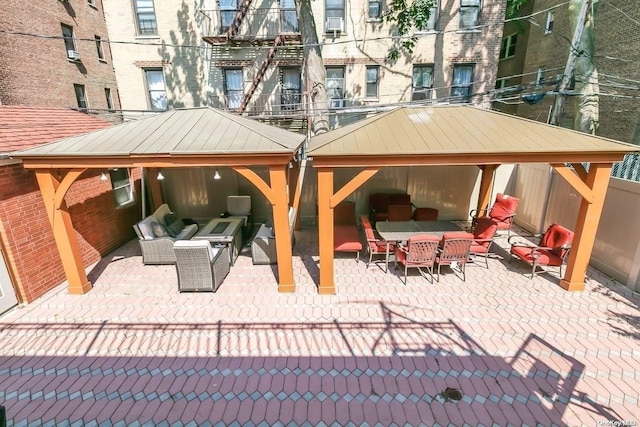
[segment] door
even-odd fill
[[[11,281],[5,262],[4,253],[0,247],[0,314],[4,312],[17,305],[17,299],[15,295]]]
[[[301,105],[301,69],[296,67],[297,68],[285,68],[281,69],[282,86],[281,95],[281,109],[291,111],[300,109]]]

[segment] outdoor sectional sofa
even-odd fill
[[[188,240],[195,235],[198,230],[197,224],[191,224],[185,225],[180,219],[176,219],[167,204],[162,204],[154,213],[143,220],[134,225],[134,230],[138,236],[143,258],[143,264],[175,264],[176,258],[173,247],[175,242],[181,240]]]

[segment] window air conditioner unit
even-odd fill
[[[80,59],[80,55],[78,51],[74,50],[67,50],[67,54],[68,58],[69,59],[73,61],[79,61]]]
[[[326,20],[326,31],[329,32],[334,32],[334,33],[343,31],[343,18],[341,17],[327,17]]]
[[[345,106],[345,99],[329,99],[328,102],[328,108],[331,109],[344,108]]]

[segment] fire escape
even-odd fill
[[[284,49],[293,46],[299,46],[301,41],[295,8],[284,8],[280,6],[286,1],[280,0],[278,9],[251,9],[252,0],[242,0],[237,8],[229,7],[218,10],[219,16],[213,13],[211,31],[202,38],[214,47],[222,48],[230,46],[252,48],[253,54],[249,54],[254,62],[247,72],[248,80],[243,82],[243,90],[242,99],[231,108],[238,114],[255,114],[249,108],[256,92],[277,55],[281,51],[280,59],[300,58],[299,54],[292,56],[290,50]],[[230,56],[223,59],[238,62],[239,58]],[[255,55],[255,47],[260,47],[259,54]],[[230,100],[226,100],[228,109]],[[235,12],[233,19],[230,15]]]

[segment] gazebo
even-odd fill
[[[287,175],[288,165],[305,139],[304,135],[294,133],[253,120],[210,108],[171,111],[78,136],[64,139],[30,149],[12,153],[12,157],[21,159],[25,168],[34,170],[44,201],[67,280],[70,294],[83,294],[91,289],[81,258],[70,215],[64,199],[71,185],[88,169],[128,168],[142,167],[153,170],[159,168],[230,167],[258,188],[272,206],[278,266],[278,291],[293,292],[295,288],[293,274],[289,216],[290,198],[287,187]],[[250,166],[267,167],[269,172],[269,182],[264,181]],[[159,186],[149,185],[154,200],[159,199]],[[289,188],[299,190],[296,182],[289,182]]]
[[[319,294],[334,294],[333,209],[348,196],[385,166],[476,165],[481,169],[480,191],[477,208],[486,208],[489,204],[494,173],[499,165],[509,163],[547,163],[576,190],[582,198],[575,230],[575,235],[565,275],[559,285],[569,291],[583,290],[585,274],[593,246],[613,163],[622,160],[625,154],[639,151],[636,146],[557,127],[480,108],[459,105],[454,106],[405,107],[392,110],[330,132],[311,138],[307,153],[318,173],[318,208],[320,271]],[[360,172],[342,187],[334,190],[334,168],[361,168]]]

